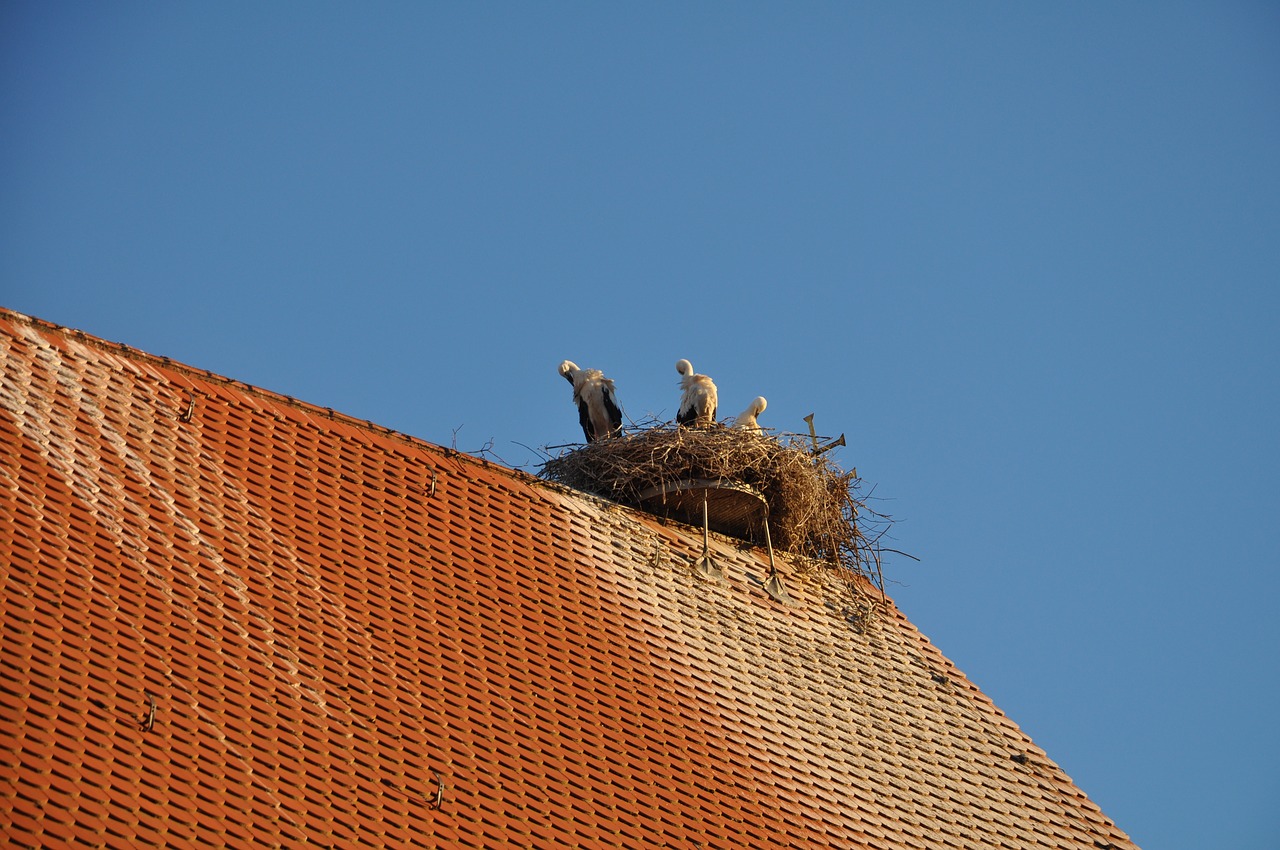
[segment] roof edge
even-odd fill
[[[464,460],[479,465],[482,469],[507,471],[527,483],[550,484],[544,480],[525,471],[470,454],[429,440],[389,428],[380,424],[291,396],[238,380],[165,356],[152,354],[124,343],[114,342],[87,332],[28,315],[0,305],[0,317],[47,333],[56,334],[136,362],[156,364],[190,377],[206,380],[269,402],[285,405],[303,412],[411,445],[429,448],[442,454],[447,458]]]

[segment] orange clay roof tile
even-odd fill
[[[781,606],[763,591],[768,559],[717,536],[710,544],[727,578],[704,583],[689,569],[703,542],[693,531],[366,423],[7,311],[0,311],[0,559],[3,564],[0,729],[6,760],[0,782],[0,830],[17,845],[225,846],[369,843],[425,847],[873,846],[878,848],[1133,846],[1057,767],[890,604],[876,623],[858,631],[844,613],[847,590],[829,575],[802,575],[780,562],[794,604]]]

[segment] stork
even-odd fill
[[[681,384],[682,394],[676,419],[680,425],[696,428],[710,428],[715,424],[717,408],[717,388],[709,376],[694,373],[690,360],[680,359],[676,365],[677,372],[682,376]]]
[[[763,434],[763,428],[757,423],[757,417],[764,412],[767,406],[767,400],[763,397],[757,397],[749,404],[747,408],[734,419],[731,427],[750,431],[759,434]]]
[[[565,360],[559,365],[558,372],[573,385],[573,402],[578,407],[581,425],[587,442],[590,443],[622,433],[622,413],[616,398],[614,381],[605,377],[599,369],[580,369],[573,361]]]

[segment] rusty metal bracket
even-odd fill
[[[820,447],[819,440],[814,424],[814,414],[811,413],[803,418],[808,425],[809,434],[812,446],[811,454],[816,457],[838,446],[845,446],[846,442],[845,435],[842,433],[839,437]]]
[[[815,450],[814,454],[815,456],[820,455],[838,446],[846,446],[846,439],[844,434],[842,433],[838,438]]]

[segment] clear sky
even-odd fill
[[[811,411],[821,434],[848,436],[836,460],[856,468],[895,523],[893,545],[922,559],[888,561],[889,591],[909,617],[1124,829],[1146,848],[1267,848],[1280,845],[1280,664],[1280,448],[1280,7],[1273,3],[98,3],[8,2],[0,6],[0,305],[416,435],[536,472],[540,449],[581,439],[568,385],[554,371],[563,358],[607,370],[631,419],[674,417],[680,357],[717,380],[725,416],[766,395],[765,426],[799,432]]]

